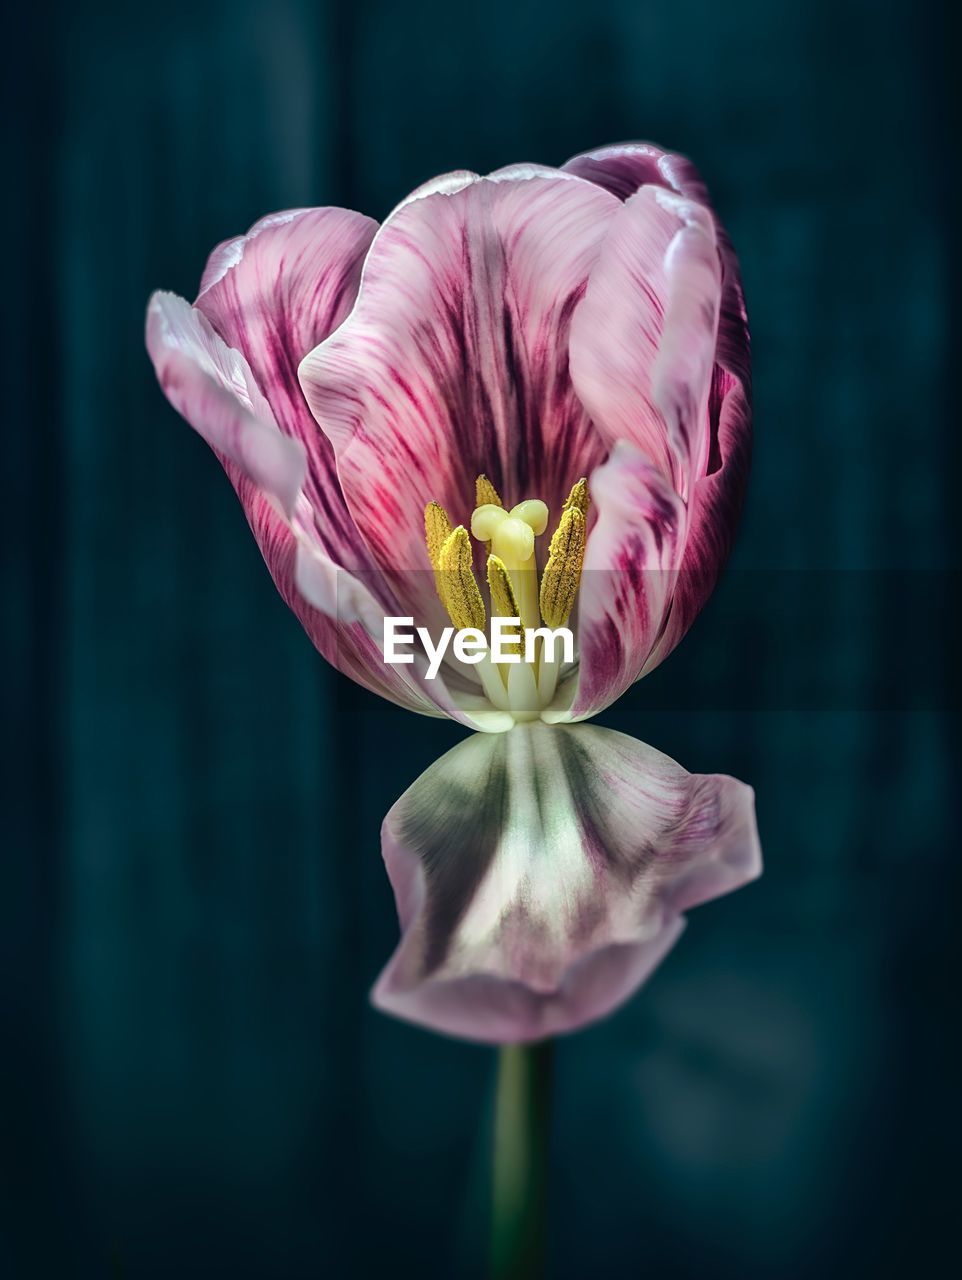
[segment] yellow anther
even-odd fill
[[[507,516],[493,528],[491,536],[491,549],[511,569],[518,568],[530,559],[534,552],[534,534],[530,526],[515,517]]]
[[[491,596],[492,614],[507,618],[518,618],[520,624],[521,612],[510,576],[504,563],[497,555],[490,555],[487,562],[487,578]],[[507,653],[519,653],[523,652],[524,634],[524,626],[519,624],[520,643],[505,645]]]
[[[574,507],[581,511],[583,515],[587,515],[590,500],[588,491],[586,478],[581,478],[571,489],[564,505],[564,511]]]
[[[545,624],[553,628],[565,626],[573,607],[579,584],[584,559],[586,540],[586,520],[583,512],[577,504],[566,508],[550,543],[549,558],[542,576],[540,595],[540,608]]]
[[[503,503],[496,489],[486,475],[482,474],[477,477],[476,484],[476,507],[488,505],[503,508]]]
[[[491,540],[495,529],[504,521],[509,518],[507,513],[502,507],[492,504],[484,504],[477,507],[472,514],[471,521],[471,531],[474,537],[481,541],[487,542]]]
[[[436,502],[432,501],[425,506],[424,519],[425,534],[428,554],[436,575],[436,582],[441,548],[452,531],[452,527],[446,512],[442,506]]]
[[[545,503],[537,499],[528,499],[518,504],[511,509],[510,516],[520,520],[531,528],[535,536],[540,536],[546,529],[548,518],[548,508]]]
[[[441,548],[453,529],[444,507],[432,500],[425,508],[424,519],[425,535],[428,553],[433,568],[437,595],[443,600],[439,567]]]
[[[486,613],[482,597],[473,572],[473,553],[469,536],[464,526],[457,526],[445,540],[440,550],[438,568],[438,589],[443,604],[454,626],[459,629],[474,628],[484,631],[486,621]]]

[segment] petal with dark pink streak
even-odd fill
[[[711,210],[710,194],[700,174],[688,158],[647,143],[625,143],[602,148],[573,157],[562,168],[596,184],[622,200],[628,200],[642,185],[651,184],[679,193]],[[746,312],[737,258],[728,235],[716,215],[716,237],[722,263],[723,281],[717,362],[744,383],[747,390],[750,378],[750,346]]]
[[[572,389],[568,373],[569,323],[618,201],[591,184],[553,171],[518,168],[487,178],[458,174],[439,179],[401,204],[382,226],[369,252],[355,309],[339,330],[303,361],[300,380],[316,417],[333,444],[347,502],[378,563],[387,570],[427,569],[422,513],[428,500],[441,501],[455,522],[466,522],[474,505],[474,478],[484,471],[509,504],[536,495],[558,508],[571,483],[603,458],[604,447]],[[418,574],[425,585],[421,607],[430,610],[431,575]]]
[[[731,550],[741,513],[750,468],[752,408],[748,393],[741,383],[725,369],[716,366],[710,403],[710,411],[718,450],[719,466],[696,485],[689,505],[687,537],[664,632],[646,664],[644,675],[667,657],[684,636],[713,591]]]
[[[153,294],[148,309],[146,334],[147,346],[161,386],[169,401],[222,458],[251,479],[257,489],[274,498],[288,517],[293,514],[306,472],[306,456],[303,444],[281,433],[245,359],[221,340],[204,316],[176,295],[160,292]]]
[[[730,550],[744,498],[750,462],[752,425],[750,337],[737,257],[727,233],[716,216],[716,237],[722,268],[722,291],[714,374],[709,402],[709,450],[707,472],[696,484],[690,508],[688,544],[668,625],[649,666],[664,658],[685,633],[713,589]],[[687,158],[643,142],[609,146],[572,158],[563,168],[597,184],[622,200],[630,198],[642,185],[654,184],[710,207],[709,193],[697,170]]]
[[[678,938],[686,909],[733,890],[759,874],[761,862],[751,789],[729,777],[691,775],[666,756],[629,737],[593,726],[522,725],[499,737],[473,737],[457,746],[423,774],[390,810],[382,830],[382,849],[396,899],[403,937],[375,987],[372,1000],[385,1012],[453,1036],[490,1043],[526,1042],[575,1029],[610,1014],[646,979]]]
[[[687,498],[695,481],[707,471],[709,446],[708,405],[716,345],[721,273],[712,217],[703,205],[659,188],[646,186],[628,200],[613,220],[572,325],[570,351],[571,375],[577,393],[609,444],[626,439],[637,445],[670,480],[681,497]]]
[[[472,726],[475,722],[453,703],[442,679],[427,683],[418,667],[385,665],[378,640],[384,612],[398,612],[398,605],[375,597],[363,581],[334,564],[316,536],[313,513],[301,488],[305,467],[304,446],[280,431],[245,359],[215,334],[207,318],[181,298],[160,292],[152,297],[147,316],[147,346],[161,385],[172,405],[216,451],[238,493],[256,539],[280,593],[302,623],[316,647],[334,666],[372,691],[410,709],[433,715],[448,714]]]
[[[196,304],[229,346],[243,353],[283,433],[302,442],[309,462],[303,490],[315,514],[319,544],[340,566],[356,569],[372,567],[365,548],[347,512],[336,473],[332,449],[309,411],[297,380],[299,361],[341,323],[354,305],[364,260],[378,226],[375,221],[354,212],[333,207],[278,212],[258,221],[246,235],[221,244],[210,257]]]
[[[662,634],[671,606],[684,547],[686,508],[666,477],[633,445],[620,441],[605,464],[594,472],[589,485],[597,517],[589,536],[580,587],[577,620],[579,663],[576,673],[559,690],[551,708],[542,714],[548,723],[589,718],[618,698],[641,674]]]

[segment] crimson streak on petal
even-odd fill
[[[708,451],[706,472],[696,481],[689,502],[689,528],[685,552],[664,633],[644,672],[661,662],[680,641],[713,590],[732,545],[745,494],[750,463],[752,430],[751,351],[746,309],[737,259],[728,235],[716,217],[715,232],[721,266],[721,296],[715,364],[708,404]],[[689,159],[666,151],[650,143],[628,143],[603,148],[574,157],[563,168],[597,184],[621,200],[630,200],[646,184],[663,188],[711,209],[707,188]]]
[[[517,169],[483,178],[457,174],[402,203],[380,230],[368,256],[355,309],[336,334],[304,360],[300,379],[314,414],[333,444],[348,505],[377,562],[387,573],[428,567],[421,520],[425,504],[434,499],[462,520],[473,509],[475,476],[487,473],[509,505],[527,497],[539,497],[557,512],[571,482],[603,459],[605,449],[572,387],[568,372],[569,324],[618,201],[597,187],[557,171]],[[418,576],[424,598],[413,602],[421,616],[430,616],[430,575]]]
[[[319,545],[344,569],[370,569],[371,561],[345,506],[330,445],[311,415],[298,383],[297,368],[303,356],[328,337],[352,310],[364,260],[378,226],[373,220],[345,209],[323,208],[288,211],[262,219],[244,236],[225,243],[212,253],[195,307],[207,317],[228,345],[242,352],[283,433],[301,441],[309,461],[303,489],[316,521]]]

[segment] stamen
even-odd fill
[[[541,702],[533,668],[527,664],[522,663],[507,666],[507,689],[509,709],[518,722],[536,720],[540,714]]]
[[[433,500],[425,506],[424,523],[428,555],[435,572],[435,582],[439,597],[443,600],[440,582],[439,568],[441,547],[452,532],[450,521],[443,507]]]
[[[561,656],[555,656],[551,661],[547,660],[545,647],[543,645],[539,660],[537,681],[539,693],[543,705],[549,705],[554,697],[561,665]]]
[[[539,637],[530,663],[524,660],[527,639],[542,621],[551,629],[565,626],[574,607],[584,563],[589,493],[584,477],[571,487],[551,542],[539,590],[536,539],[546,531],[550,510],[540,499],[525,499],[507,511],[496,488],[483,473],[476,478],[476,506],[470,520],[470,533],[488,552],[486,571],[492,618],[519,618],[520,624],[516,640],[499,635],[507,659],[523,659],[494,664],[489,647],[478,667],[480,682],[490,703],[520,721],[536,719],[552,703],[561,669],[561,658],[553,655],[549,662]],[[475,575],[473,545],[465,526],[452,527],[447,512],[433,501],[424,509],[425,535],[439,597],[456,629],[472,628],[485,633],[487,621],[486,607]]]
[[[464,526],[458,526],[443,543],[439,555],[439,594],[451,620],[457,629],[473,628],[483,631],[486,623],[486,613],[482,597],[473,572],[473,554],[469,536]]]
[[[495,487],[485,474],[480,474],[476,480],[476,507],[488,505],[503,508],[503,503]]]
[[[499,616],[521,618],[521,612],[510,576],[502,560],[494,555],[490,555],[487,564],[487,578],[491,596],[492,613]],[[520,643],[505,645],[506,652],[513,654],[523,653],[524,637],[524,626],[520,625]]]
[[[577,507],[583,515],[587,515],[590,502],[586,478],[582,477],[571,489],[563,509],[567,510],[573,507]]]
[[[555,628],[565,625],[573,607],[579,584],[584,559],[586,536],[586,518],[580,507],[576,505],[567,508],[563,513],[557,529],[551,538],[548,561],[542,576],[540,595],[540,608],[544,622],[550,627]]]

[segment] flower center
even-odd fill
[[[549,545],[547,558],[539,581],[537,539],[546,532],[550,510],[540,499],[526,499],[507,511],[491,482],[483,475],[476,480],[476,506],[470,518],[470,533],[487,551],[486,573],[491,617],[520,619],[518,638],[504,648],[510,660],[497,662],[486,652],[477,666],[488,700],[498,709],[509,711],[516,720],[535,720],[554,697],[561,661],[557,647],[547,645],[548,630],[566,626],[574,605],[585,553],[588,492],[583,478],[572,487]],[[488,611],[474,572],[474,549],[467,529],[462,524],[453,529],[444,507],[433,501],[425,508],[425,534],[438,594],[453,624],[460,629],[471,627],[487,634]]]

